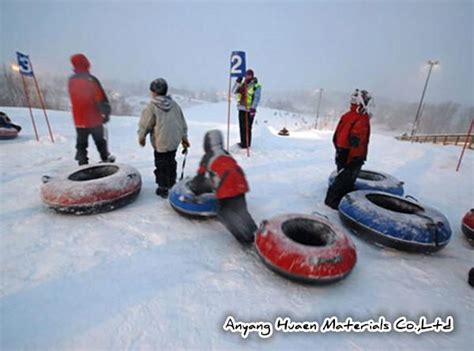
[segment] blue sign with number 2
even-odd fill
[[[233,51],[231,55],[231,64],[230,71],[231,77],[241,77],[245,76],[246,68],[246,55],[244,51]]]

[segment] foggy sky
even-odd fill
[[[210,2],[192,1],[166,2],[32,1],[28,2],[0,0],[0,63],[11,64],[15,59],[15,50],[30,54],[36,70],[65,75],[71,74],[69,58],[73,53],[84,52],[92,61],[92,72],[101,79],[148,82],[159,76],[165,77],[172,86],[193,89],[210,89],[226,91],[228,82],[229,57],[231,50],[243,50],[247,52],[248,65],[254,69],[265,90],[287,90],[324,88],[328,90],[351,91],[357,87],[370,90],[373,94],[406,101],[419,101],[427,72],[426,59],[438,59],[442,64],[433,72],[426,98],[427,102],[455,101],[473,105],[474,33],[473,29],[474,13],[473,1],[292,1]]]

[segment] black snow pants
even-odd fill
[[[245,194],[230,198],[220,199],[218,201],[217,217],[220,221],[234,236],[238,241],[244,244],[248,244],[253,243],[255,233],[257,229],[257,226],[248,211],[246,203]]]
[[[160,188],[164,188],[169,189],[176,183],[177,173],[177,163],[175,159],[176,155],[176,150],[173,151],[161,152],[154,151],[155,167],[155,171],[154,171],[156,182]]]
[[[250,112],[239,110],[239,117],[240,139],[240,144],[242,148],[246,148],[251,146],[252,134],[252,129],[254,118],[255,116],[251,117]],[[247,143],[247,124],[246,120],[248,117],[248,146]]]
[[[88,146],[88,139],[91,134],[94,141],[102,161],[107,161],[109,154],[106,140],[104,136],[104,129],[102,125],[99,126],[92,128],[76,128],[77,135],[76,146],[76,153],[75,160],[77,160],[80,165],[88,164],[87,150]]]
[[[325,204],[330,207],[334,209],[338,209],[338,206],[341,200],[345,195],[353,190],[354,184],[360,172],[362,165],[361,163],[356,163],[347,166],[343,168],[338,169],[338,173],[332,185],[328,189],[325,200]]]

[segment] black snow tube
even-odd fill
[[[403,182],[392,176],[386,173],[369,170],[361,170],[354,184],[354,190],[370,190],[381,191],[401,196],[404,194]],[[329,181],[329,186],[333,183],[337,174],[337,171],[335,171],[330,174]]]
[[[354,233],[375,244],[405,251],[426,253],[438,251],[447,245],[450,239],[452,232],[447,218],[437,210],[421,204],[410,199],[382,192],[361,190],[350,193],[343,198],[339,206],[339,213],[342,220]]]
[[[19,131],[13,127],[0,127],[0,140],[5,140],[17,138]]]

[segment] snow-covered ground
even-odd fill
[[[357,247],[358,261],[354,271],[343,281],[323,287],[296,284],[269,271],[252,250],[244,250],[217,220],[199,221],[181,217],[163,200],[154,194],[153,153],[149,143],[144,150],[137,145],[137,118],[113,118],[109,126],[110,147],[118,162],[130,164],[141,172],[143,180],[142,193],[134,203],[113,212],[82,217],[59,215],[46,208],[39,198],[40,178],[74,166],[75,133],[69,112],[49,112],[57,143],[50,143],[40,110],[35,110],[41,137],[39,144],[34,138],[27,109],[1,108],[25,128],[18,139],[1,142],[0,327],[0,349],[5,350],[86,350],[269,349],[419,350],[468,350],[474,343],[473,328],[474,293],[467,283],[467,272],[474,264],[473,248],[467,243],[460,230],[461,217],[473,206],[474,154],[467,150],[460,173],[455,173],[460,147],[401,142],[387,136],[373,135],[366,168],[390,173],[405,182],[405,192],[442,211],[449,219],[453,232],[452,240],[444,250],[432,255],[419,255],[378,248],[351,235]],[[322,212],[339,224],[338,214],[323,205],[328,176],[334,167],[330,131],[300,130],[285,138],[275,135],[285,121],[275,111],[262,108],[259,112],[250,158],[241,150],[234,155],[246,172],[251,188],[247,198],[250,211],[257,222],[278,214]],[[454,316],[454,331],[450,333],[316,333],[274,333],[271,338],[263,339],[253,332],[244,340],[239,334],[223,331],[223,324],[230,314],[238,321],[273,321],[278,317],[289,317],[295,321],[322,321],[326,317],[335,316],[365,321],[383,316],[391,322],[402,315],[413,321],[424,315],[430,321],[437,317]],[[186,175],[193,174],[202,155],[202,137],[207,129],[226,127],[226,103],[199,105],[186,109],[192,147],[187,162]],[[231,144],[237,142],[236,110],[232,105]],[[99,160],[93,143],[89,148],[92,162]]]

